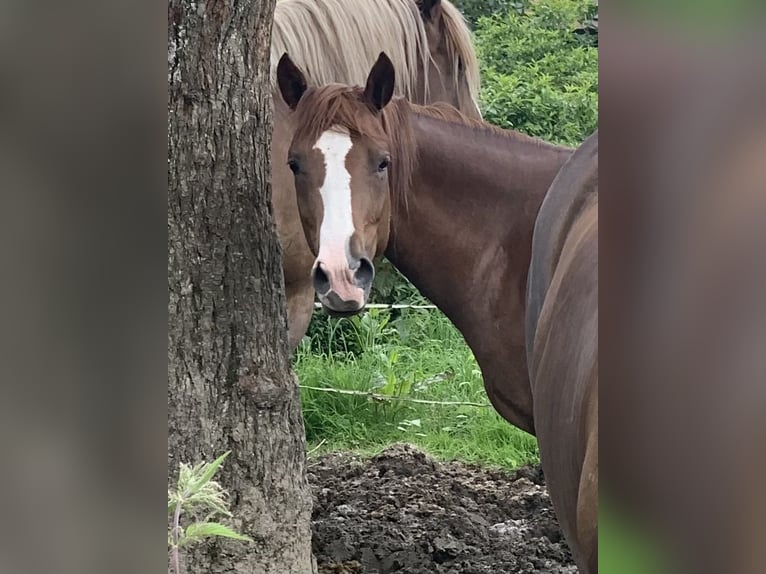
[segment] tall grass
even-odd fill
[[[347,450],[374,452],[394,442],[408,442],[419,446],[440,459],[456,459],[511,468],[538,460],[535,438],[505,422],[491,407],[419,404],[397,398],[488,404],[479,368],[461,335],[444,315],[434,310],[409,310],[395,311],[372,309],[361,316],[345,319],[334,319],[319,313],[314,317],[310,330],[296,354],[295,369],[303,386],[341,389],[387,396],[392,400],[377,400],[369,397],[302,389],[303,410],[309,447],[318,451]]]

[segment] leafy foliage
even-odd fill
[[[453,0],[453,4],[459,9],[466,19],[471,25],[475,25],[481,17],[498,13],[505,13],[510,7],[517,8],[522,8],[525,3],[508,0]]]
[[[238,533],[226,526],[218,523],[209,522],[190,523],[185,532],[185,543],[201,540],[205,538],[214,536],[230,538],[245,541],[251,541],[251,539]]]
[[[404,328],[402,318],[404,310],[382,310],[371,308],[361,315],[344,318],[335,318],[322,313],[315,313],[303,342],[303,346],[306,351],[331,356],[359,356],[376,345],[380,341]],[[382,289],[373,292],[370,299],[376,303],[422,305],[430,304],[388,261],[383,267],[387,281],[381,281]],[[376,264],[376,286],[381,278]]]
[[[598,52],[589,36],[575,34],[574,30],[593,17],[596,9],[593,0],[541,0],[527,3],[522,10],[512,6],[506,13],[480,18],[474,35],[482,71],[482,109],[485,120],[507,129],[513,129],[553,142],[576,146],[596,129],[598,117]]]
[[[419,304],[426,301],[412,284],[386,259],[382,258],[380,261],[376,262],[375,268],[376,272],[371,295],[371,300],[376,302],[389,304],[396,303]]]

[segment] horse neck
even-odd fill
[[[417,163],[408,195],[392,197],[392,225],[386,256],[425,295],[444,312],[461,332],[480,365],[489,396],[500,414],[520,428],[533,432],[531,393],[526,365],[524,327],[526,281],[531,253],[532,232],[539,207],[550,184],[572,150],[542,143],[518,134],[506,135],[487,129],[472,127],[411,113],[410,117],[417,148]]]

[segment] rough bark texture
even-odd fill
[[[311,573],[316,570],[311,553],[311,500],[305,473],[304,432],[297,386],[288,358],[281,258],[270,206],[270,148],[272,115],[268,60],[274,0],[240,1],[169,0],[168,20],[168,280],[169,302],[168,349],[168,460],[170,483],[175,479],[179,462],[210,461],[228,449],[232,451],[218,477],[231,494],[234,527],[253,538],[255,543],[213,542],[184,555],[183,572]]]

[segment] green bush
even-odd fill
[[[474,35],[482,72],[482,111],[486,121],[507,129],[513,129],[553,142],[576,146],[596,129],[598,117],[598,52],[591,37],[573,32],[593,16],[597,7],[592,0],[541,0],[528,3],[522,11],[513,6],[504,14],[480,18]]]
[[[481,17],[497,13],[504,13],[509,7],[520,8],[525,4],[522,2],[516,2],[509,0],[453,0],[453,4],[457,7],[471,25],[475,26],[478,21]]]

